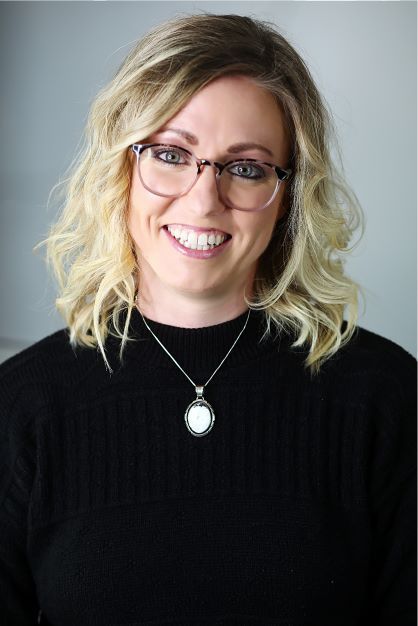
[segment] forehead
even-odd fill
[[[204,147],[207,150],[221,150],[232,144],[243,143],[256,143],[266,146],[276,158],[282,160],[288,143],[284,116],[278,103],[272,94],[258,85],[251,79],[243,76],[225,76],[212,81],[192,97],[181,110],[168,121],[161,130],[173,128],[184,132],[183,136],[189,143]],[[188,140],[187,133],[195,137]]]

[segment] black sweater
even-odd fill
[[[114,373],[109,376],[96,349],[71,349],[66,331],[58,331],[0,366],[0,624],[8,626],[36,624],[40,608],[45,622],[55,626],[163,624],[252,624],[294,626],[413,626],[415,617],[415,359],[391,342],[360,328],[352,341],[325,364],[317,377],[304,367],[304,351],[292,349],[287,333],[261,343],[261,314],[253,312],[240,340],[204,393],[216,413],[214,428],[204,437],[194,437],[185,426],[184,411],[195,396],[194,388],[151,336],[135,310],[131,330],[139,340],[128,344],[122,366],[118,365],[118,340],[109,339],[107,349]],[[244,315],[229,322],[204,329],[183,329],[150,322],[152,328],[195,382],[204,383],[230,347],[246,319]]]

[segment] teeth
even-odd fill
[[[188,239],[188,243],[191,245],[189,246],[195,249],[198,241],[198,237],[196,232],[189,232]]]
[[[183,245],[188,248],[196,250],[207,250],[212,249],[224,242],[227,237],[223,234],[211,232],[206,233],[198,232],[175,226],[166,226],[171,235],[177,239]]]

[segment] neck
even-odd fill
[[[210,294],[206,296],[198,294],[183,293],[169,289],[158,289],[158,298],[153,290],[148,288],[146,281],[139,281],[137,304],[144,316],[149,319],[160,323],[172,326],[180,326],[184,328],[201,328],[223,323],[236,318],[246,311],[248,307],[244,298],[244,287],[231,294]]]

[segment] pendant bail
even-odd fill
[[[197,399],[199,399],[203,398],[204,386],[196,386],[195,389],[197,397]]]

